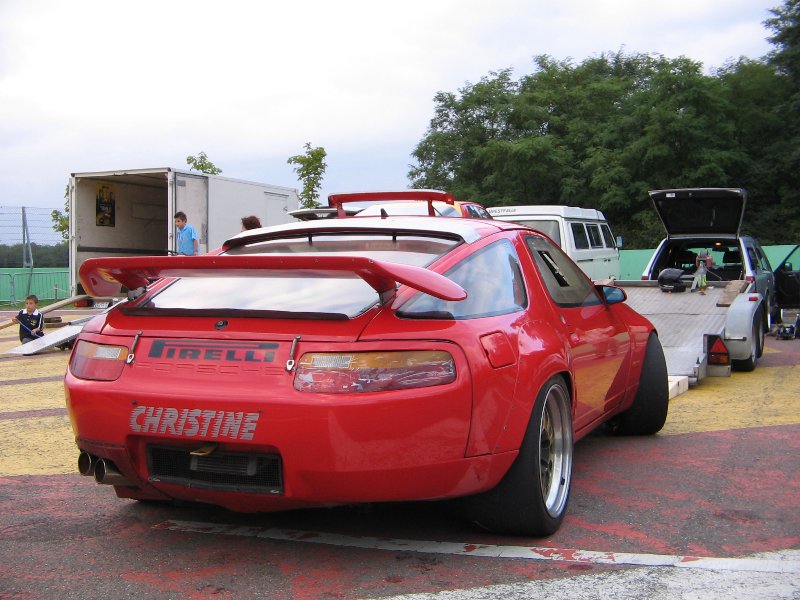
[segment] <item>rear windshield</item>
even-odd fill
[[[177,280],[133,310],[180,312],[189,311],[214,314],[256,313],[260,316],[272,316],[286,318],[351,318],[357,316],[376,304],[378,297],[376,291],[355,274],[343,273],[336,276],[317,276],[307,270],[291,271],[265,271],[262,277],[187,277]],[[425,267],[458,245],[459,240],[388,232],[375,234],[319,234],[266,240],[234,248],[224,254],[233,255],[272,254],[337,255],[360,256],[382,261]]]

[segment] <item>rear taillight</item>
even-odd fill
[[[711,365],[729,365],[731,361],[728,349],[721,337],[717,336],[706,335],[707,340],[706,341],[709,347],[708,354],[708,363]]]
[[[456,372],[452,355],[443,351],[398,351],[392,352],[334,353],[310,353],[303,355],[298,363],[293,386],[297,391],[323,393],[348,393],[371,392],[420,388],[448,384],[455,380]]]
[[[71,373],[77,378],[90,380],[109,381],[116,380],[121,374],[124,367],[128,352],[128,348],[124,346],[108,345],[103,345],[90,342],[81,339],[76,345],[71,356],[69,368]]]

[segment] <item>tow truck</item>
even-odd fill
[[[800,254],[797,246],[774,272],[756,239],[740,234],[747,196],[746,190],[735,188],[695,188],[650,191],[650,198],[667,234],[652,256],[640,280],[620,280],[615,283],[626,292],[628,304],[651,321],[657,329],[665,353],[669,376],[684,379],[687,385],[698,384],[705,376],[728,376],[732,370],[753,371],[764,350],[764,337],[784,308],[800,307],[800,277],[797,271]],[[706,285],[702,288],[696,283],[697,256],[710,256]],[[677,271],[676,279],[669,286],[658,279],[668,270]]]

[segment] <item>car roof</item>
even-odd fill
[[[460,238],[467,243],[471,243],[501,230],[529,229],[514,223],[490,220],[451,218],[432,218],[428,216],[389,216],[384,218],[380,217],[360,217],[316,220],[288,223],[240,233],[225,242],[224,247],[229,248],[243,245],[251,242],[283,237],[290,235],[330,233],[386,232],[399,231],[409,234],[437,235]]]
[[[501,219],[508,218],[521,218],[536,217],[548,218],[557,217],[590,220],[596,220],[605,221],[605,217],[601,210],[563,205],[521,205],[519,206],[500,206],[488,208],[487,211],[495,218]]]

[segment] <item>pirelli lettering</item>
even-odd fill
[[[223,342],[180,340],[154,339],[148,354],[148,358],[156,359],[160,358],[190,361],[219,362],[273,362],[275,357],[275,350],[279,348],[279,344],[268,342]]]
[[[136,406],[130,413],[130,430],[136,433],[144,433],[182,437],[200,437],[208,439],[253,440],[260,414],[239,412],[192,409],[179,409],[168,407]]]

